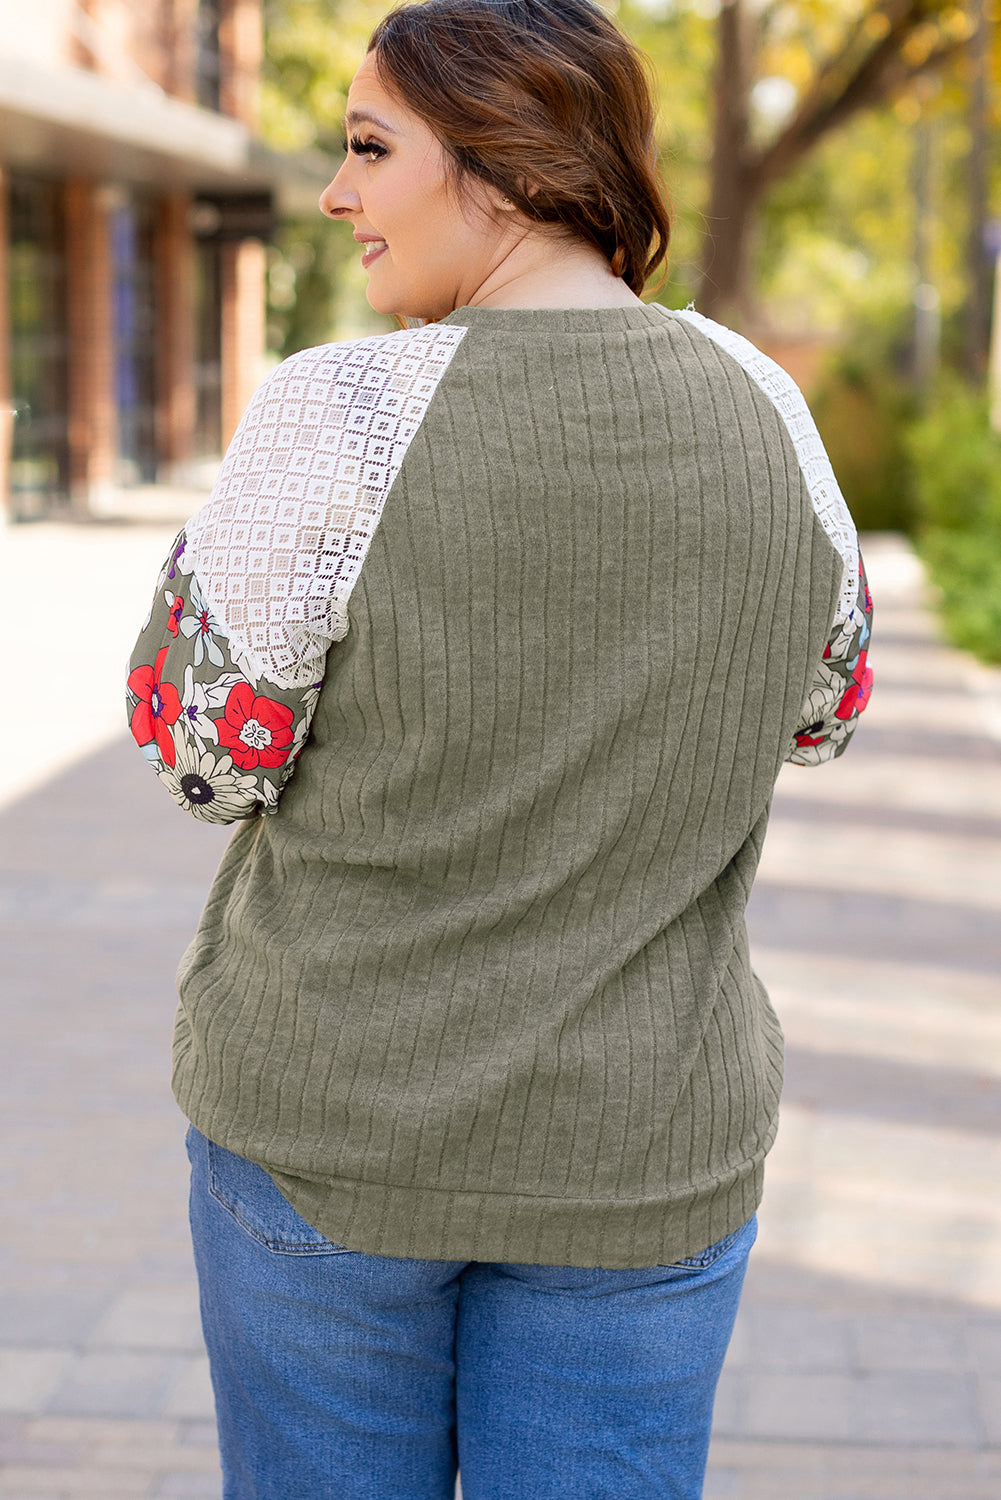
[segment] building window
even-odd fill
[[[218,111],[221,104],[221,89],[222,69],[220,39],[220,29],[223,0],[199,0],[196,25],[196,98],[202,107]]]
[[[11,478],[14,515],[23,519],[46,515],[67,499],[69,488],[68,400],[68,343],[66,301],[66,252],[62,185],[10,174],[10,349],[13,404],[15,408]]]
[[[222,250],[218,240],[196,240],[196,333],[195,366],[196,409],[193,457],[197,459],[219,455],[222,443],[222,367],[221,344],[222,300]]]
[[[155,400],[156,377],[156,325],[152,205],[148,200],[129,195],[114,210],[111,223],[113,270],[113,305],[115,360],[115,395],[118,417],[119,445],[119,481],[125,484],[155,482],[157,462]]]

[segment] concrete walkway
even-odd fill
[[[920,570],[893,538],[872,538],[867,553],[877,607],[876,694],[849,755],[831,767],[783,772],[752,914],[754,951],[788,1033],[788,1080],[779,1142],[771,1160],[759,1242],[721,1390],[706,1500],[997,1500],[1001,1486],[1001,704],[996,679],[940,645],[922,601]],[[0,538],[1,733],[0,918],[4,1084],[0,1100],[0,1496],[26,1500],[220,1496],[210,1400],[186,1230],[183,1125],[166,1086],[174,970],[227,835],[177,813],[121,730],[121,667],[172,532],[168,526],[23,527]]]

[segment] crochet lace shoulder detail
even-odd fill
[[[234,655],[241,658],[250,675],[290,688],[315,682],[330,644],[346,635],[348,601],[407,450],[466,330],[454,325],[433,326],[308,349],[284,361],[261,386],[248,407],[226,455],[212,494],[187,527],[189,555],[212,613],[226,626]]]
[[[823,528],[842,560],[843,569],[836,623],[850,619],[856,606],[858,593],[859,555],[856,528],[835,476],[815,423],[801,391],[784,369],[740,335],[690,309],[667,315],[680,318],[707,336],[720,348],[738,362],[775,407],[792,439],[815,513]]]

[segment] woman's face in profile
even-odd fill
[[[447,174],[444,149],[428,127],[394,95],[387,92],[378,78],[374,53],[368,54],[355,76],[348,95],[346,160],[319,200],[324,213],[352,224],[356,240],[362,241],[363,264],[369,272],[368,301],[376,312],[436,320],[469,301],[512,244],[512,226],[500,209],[501,197],[479,182],[471,182],[469,200],[458,196]]]

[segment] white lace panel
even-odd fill
[[[739,363],[776,408],[792,439],[816,515],[842,560],[844,572],[834,628],[851,616],[857,602],[858,588],[858,540],[855,526],[835,476],[815,423],[799,388],[787,373],[746,339],[690,309],[667,315],[682,318],[702,332]]]
[[[436,390],[466,330],[454,325],[433,326],[308,349],[283,362],[255,394],[231,443],[211,496],[187,525],[189,556],[210,609],[229,634],[233,656],[242,658],[250,676],[287,688],[306,686],[321,675],[328,645],[347,634],[347,602],[358,578],[388,494]]]

